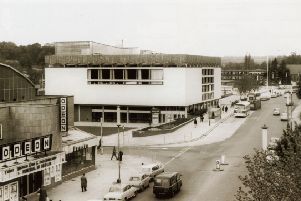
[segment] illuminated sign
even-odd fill
[[[60,131],[62,132],[66,132],[68,131],[68,127],[67,112],[67,99],[66,97],[62,97],[61,99],[60,97]]]
[[[43,137],[31,139],[26,141],[21,142],[17,142],[0,146],[0,152],[1,152],[0,156],[0,160],[4,161],[5,160],[10,160],[27,155],[33,154],[38,152],[47,151],[51,149],[51,135]]]

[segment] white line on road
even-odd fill
[[[174,160],[179,157],[192,148],[193,147],[187,147],[183,149],[176,155],[164,164],[164,166],[168,165],[170,163]]]

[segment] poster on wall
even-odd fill
[[[1,185],[0,190],[0,201],[3,201],[3,187]]]
[[[5,184],[3,192],[3,196],[4,200],[9,200],[9,187],[10,186],[6,185]]]
[[[44,186],[47,186],[51,184],[50,169],[51,168],[46,168],[44,171]]]
[[[55,178],[55,182],[61,181],[62,177],[61,179],[61,165],[56,165],[56,171]]]
[[[18,183],[16,182],[14,182],[10,184],[10,201],[18,201]]]

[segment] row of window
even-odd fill
[[[214,83],[214,77],[202,77],[202,84],[205,84]]]
[[[206,100],[214,99],[214,92],[209,92],[211,93],[206,93],[202,94],[202,99],[203,101]]]
[[[163,84],[163,69],[88,69],[88,84]]]
[[[214,85],[212,84],[208,85],[204,85],[203,84],[202,89],[203,94],[205,92],[214,91]]]
[[[214,75],[214,69],[202,69],[202,75]]]

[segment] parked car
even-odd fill
[[[280,117],[281,121],[287,121],[288,119],[287,113],[285,112],[280,114],[282,115]]]
[[[280,108],[274,108],[273,113],[273,115],[278,116],[280,115]]]
[[[109,193],[108,193],[104,196],[104,200],[117,200],[126,201],[130,199],[131,198],[135,197],[138,190],[136,187],[132,187],[131,185],[127,184],[113,184],[109,189]]]
[[[137,188],[141,191],[142,191],[146,188],[149,187],[150,178],[147,174],[143,173],[142,174],[138,174],[130,177],[129,180],[129,184],[132,186]]]
[[[144,173],[149,176],[151,180],[154,180],[152,179],[161,173],[164,172],[164,166],[160,163],[152,163],[154,164],[142,165],[142,173]]]
[[[175,193],[180,191],[182,184],[181,174],[177,172],[164,172],[157,176],[154,180],[153,193],[154,193],[156,197],[158,197],[162,195],[168,195],[172,197],[176,194]]]

